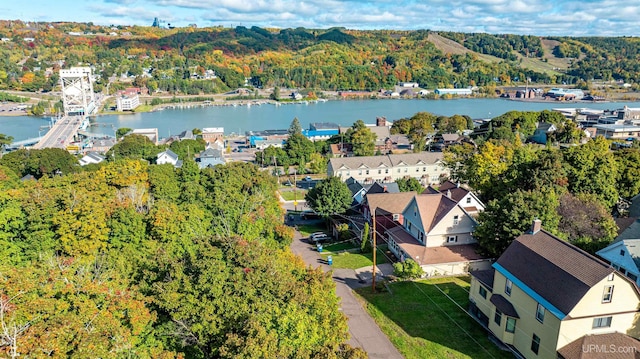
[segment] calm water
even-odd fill
[[[138,128],[158,128],[160,137],[167,137],[187,129],[210,127],[224,127],[226,134],[243,133],[248,130],[283,129],[288,128],[293,118],[297,117],[304,129],[313,122],[332,122],[340,125],[349,126],[359,119],[367,123],[375,123],[376,117],[383,116],[391,121],[408,117],[422,111],[449,116],[456,114],[467,115],[473,118],[493,118],[511,110],[530,111],[539,111],[544,109],[582,107],[597,109],[617,109],[626,105],[630,107],[640,107],[640,102],[596,103],[523,102],[500,99],[416,100],[395,100],[330,101],[322,103],[296,104],[277,106],[266,104],[248,107],[244,106],[218,106],[184,109],[168,109],[158,112],[127,115],[114,115],[98,116],[92,121],[98,123],[89,130],[94,133],[101,133],[113,136],[116,129],[121,127]],[[0,132],[14,137],[15,141],[37,137],[41,126],[47,126],[48,119],[25,117],[0,117]]]

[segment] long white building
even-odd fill
[[[328,176],[338,176],[343,182],[350,177],[361,183],[368,183],[379,182],[381,183],[392,182],[405,177],[412,177],[417,179],[424,185],[435,184],[439,184],[441,180],[449,177],[449,170],[443,164],[443,154],[440,152],[419,152],[421,153],[401,154],[392,154],[381,156],[374,156],[330,158],[327,171]]]

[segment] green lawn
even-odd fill
[[[323,247],[323,251],[330,252],[337,252],[355,248],[357,247],[350,241],[345,241],[340,243],[330,244]]]
[[[365,267],[372,266],[373,262],[372,258],[373,254],[371,253],[361,254],[363,253],[357,253],[344,252],[336,254],[331,252],[333,262],[333,267],[338,268],[342,268],[355,269]],[[387,258],[383,255],[383,251],[380,249],[378,249],[376,260],[377,264],[386,263],[388,262]],[[321,256],[326,261],[329,254],[323,252]]]
[[[305,190],[298,190],[296,191],[285,191],[280,191],[281,196],[287,201],[292,201],[297,199],[298,201],[303,200],[307,191]]]
[[[512,353],[502,351],[487,339],[487,332],[437,288],[442,290],[464,309],[468,307],[468,278],[440,278],[413,282],[397,282],[389,285],[393,295],[387,292],[372,294],[370,288],[362,288],[355,291],[366,301],[366,309],[406,359],[421,358],[513,358]]]

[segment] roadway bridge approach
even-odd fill
[[[34,149],[51,148],[58,148],[65,149],[73,140],[85,120],[83,116],[65,116],[56,120],[49,131],[33,146]]]

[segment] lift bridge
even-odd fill
[[[64,112],[64,116],[58,119],[52,121],[51,129],[37,141],[33,148],[65,148],[70,144],[81,129],[84,130],[88,125],[88,120],[87,116],[94,114],[98,108],[93,90],[91,70],[89,67],[72,67],[69,69],[60,69],[60,82],[62,90],[62,97]]]

